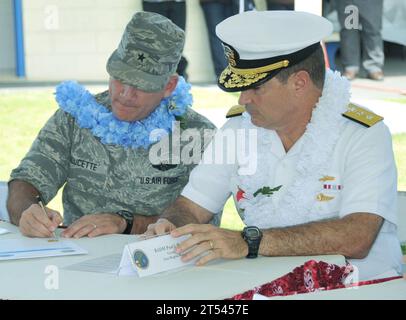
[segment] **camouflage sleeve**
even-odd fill
[[[65,182],[69,167],[70,155],[71,137],[73,132],[74,124],[74,119],[59,108],[55,113],[47,122],[34,141],[29,151],[20,163],[18,167],[11,172],[10,181],[16,179],[25,181],[33,185],[40,193],[47,204],[56,194],[59,189]]]

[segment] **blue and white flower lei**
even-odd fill
[[[75,118],[79,127],[90,129],[94,136],[100,138],[103,144],[113,144],[120,145],[127,148],[137,148],[141,147],[146,149],[153,143],[157,142],[165,135],[169,134],[172,130],[172,123],[179,117],[183,115],[192,104],[193,100],[190,93],[191,85],[185,81],[183,77],[179,77],[178,84],[171,96],[162,99],[159,106],[146,118],[140,121],[128,122],[117,119],[109,109],[97,102],[91,93],[87,91],[84,87],[75,81],[64,81],[56,87],[56,101],[63,110]],[[153,139],[150,139],[150,133],[155,129],[160,129],[161,134],[155,135]]]

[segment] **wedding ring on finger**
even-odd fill
[[[93,223],[92,222],[93,229],[96,229],[97,227],[97,225]]]
[[[214,244],[212,240],[209,241],[210,246],[210,250],[213,250],[214,248]]]

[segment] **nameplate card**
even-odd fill
[[[186,263],[186,262],[181,261],[181,255],[175,251],[178,244],[179,244],[190,237],[190,235],[186,235],[181,237],[175,238],[168,234],[165,235],[152,237],[144,240],[141,239],[135,242],[127,244],[124,248],[118,272],[119,275],[137,275],[141,277],[147,276],[183,267],[194,264],[197,258]]]

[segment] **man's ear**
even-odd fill
[[[310,76],[308,72],[303,70],[300,70],[293,75],[292,79],[293,83],[293,87],[296,92],[300,94],[304,92],[305,89],[309,87],[309,86],[312,82]]]
[[[169,79],[169,80],[164,89],[164,96],[165,98],[170,96],[175,89],[177,85],[179,77],[178,75],[172,75]]]

